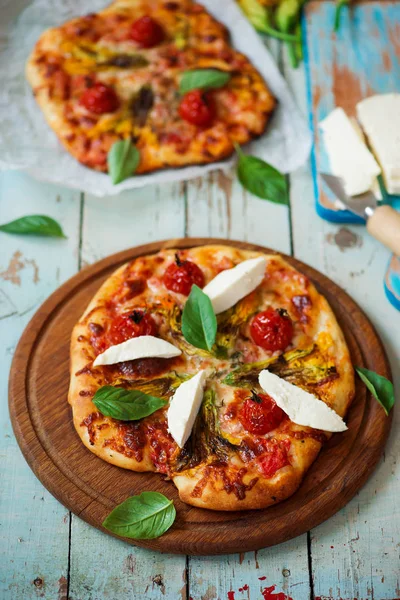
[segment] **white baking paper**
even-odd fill
[[[0,0],[0,169],[19,169],[29,173],[38,179],[81,190],[99,196],[116,194],[123,190],[140,187],[149,184],[185,180],[200,176],[211,170],[230,167],[234,159],[208,165],[165,170],[154,174],[132,177],[114,187],[108,175],[91,170],[81,165],[65,151],[48,125],[34,99],[24,75],[25,63],[36,41],[44,30],[81,14],[98,11],[108,3],[103,0],[92,0],[84,3],[80,0],[34,0],[27,6],[26,0]],[[248,56],[263,76],[279,104],[266,133],[259,139],[249,144],[246,151],[264,159],[283,172],[290,172],[301,166],[307,159],[311,146],[311,135],[305,120],[297,108],[286,83],[261,39],[243,15],[234,0],[202,0],[203,5],[219,20],[229,28],[234,46]]]

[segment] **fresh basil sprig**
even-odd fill
[[[215,342],[217,330],[217,321],[210,298],[196,285],[193,285],[182,314],[182,332],[185,339],[194,346],[201,349],[210,351]]]
[[[159,492],[143,492],[139,495],[128,498],[114,509],[105,519],[102,524],[106,529],[122,537],[141,539],[151,539],[159,537],[165,533],[172,525],[176,517],[176,511],[172,501]]]
[[[229,73],[215,69],[198,69],[184,72],[180,81],[180,86],[179,90],[182,95],[194,89],[207,89],[223,87],[230,79],[231,75]]]
[[[161,398],[145,394],[139,390],[128,390],[120,387],[108,386],[103,386],[97,390],[93,398],[93,402],[100,412],[105,416],[124,421],[135,420],[141,419],[153,413],[164,406],[167,402]]]
[[[395,402],[394,388],[393,383],[386,378],[370,370],[360,367],[354,367],[357,373],[368,389],[375,398],[381,405],[385,411],[386,415],[388,415]]]
[[[260,158],[244,154],[238,145],[235,146],[239,157],[237,167],[237,173],[240,181],[244,188],[260,198],[280,204],[289,205],[288,193],[286,180],[283,174]]]
[[[0,226],[0,231],[13,234],[33,235],[49,237],[55,237],[66,238],[66,237],[59,223],[50,217],[43,215],[31,215],[22,217]]]
[[[140,155],[139,151],[132,143],[130,139],[126,139],[115,142],[109,151],[107,159],[108,165],[108,170],[112,180],[113,184],[117,184],[134,174],[140,162]]]

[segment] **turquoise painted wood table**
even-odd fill
[[[374,323],[385,343],[399,387],[400,315],[384,296],[383,279],[390,253],[368,236],[362,225],[329,223],[316,215],[314,193],[316,188],[310,163],[290,176],[291,207],[276,206],[247,195],[232,174],[217,173],[185,184],[149,187],[115,197],[101,199],[34,181],[26,175],[9,172],[0,177],[0,223],[25,214],[45,213],[60,221],[69,239],[59,241],[0,235],[0,384],[1,388],[0,423],[0,600],[191,600],[253,600],[360,599],[392,600],[400,597],[400,524],[399,409],[384,456],[368,483],[346,507],[321,526],[289,542],[259,552],[217,557],[188,557],[163,555],[129,546],[94,529],[70,513],[45,490],[24,461],[13,435],[7,409],[7,379],[13,352],[22,331],[40,304],[56,287],[86,265],[118,250],[157,239],[187,236],[225,237],[256,242],[296,256],[329,276],[355,298]],[[347,108],[373,88],[394,89],[396,72],[399,67],[400,4],[372,3],[357,6],[351,22],[346,15],[338,42],[331,32],[333,3],[309,3],[305,23],[307,49],[305,66],[293,72],[282,47],[270,46],[304,114],[314,121],[319,117],[316,100],[322,111],[339,102]]]

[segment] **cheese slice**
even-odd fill
[[[189,380],[182,383],[176,391],[170,401],[170,405],[167,412],[168,431],[181,449],[184,446],[191,433],[194,423],[202,402],[205,382],[207,378],[207,370],[202,370]]]
[[[339,415],[323,402],[308,392],[282,379],[267,370],[263,370],[259,375],[259,381],[260,385],[265,392],[273,398],[276,403],[289,417],[291,421],[299,425],[311,427],[325,431],[334,432],[341,432],[346,430],[347,426]]]
[[[389,194],[400,194],[400,93],[393,93],[389,94],[375,95],[361,101],[357,105],[357,116],[367,136],[370,145],[382,169],[385,186]]]
[[[343,179],[346,193],[350,196],[359,195],[373,188],[377,177],[382,172],[374,157],[358,134],[351,121],[347,116],[342,108],[336,108],[319,124],[323,134],[323,138],[333,174]]]
[[[171,358],[181,355],[181,350],[163,339],[148,335],[128,339],[123,343],[112,346],[97,356],[93,364],[94,366],[115,364],[120,362],[152,357],[157,358]]]
[[[240,300],[246,296],[259,286],[264,277],[267,261],[265,257],[258,257],[241,262],[233,268],[225,270],[220,273],[206,285],[203,291],[211,300],[215,314],[218,314],[232,307]]]

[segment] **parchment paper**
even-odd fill
[[[42,31],[78,15],[99,10],[109,3],[104,0],[92,0],[84,3],[80,0],[35,0],[27,6],[26,0],[0,0],[0,169],[20,169],[29,173],[38,179],[85,191],[98,196],[116,194],[123,190],[140,187],[147,184],[185,180],[202,175],[211,170],[230,167],[234,159],[210,165],[160,171],[154,174],[131,177],[115,187],[108,175],[90,170],[81,165],[65,151],[48,125],[34,99],[24,75],[25,62]],[[261,39],[243,15],[234,0],[202,0],[202,4],[219,20],[225,24],[231,32],[233,45],[247,56],[262,74],[279,103],[278,107],[265,135],[247,146],[246,151],[262,158],[284,172],[291,172],[303,164],[309,155],[311,144],[311,136],[305,120],[297,108],[286,83]]]

